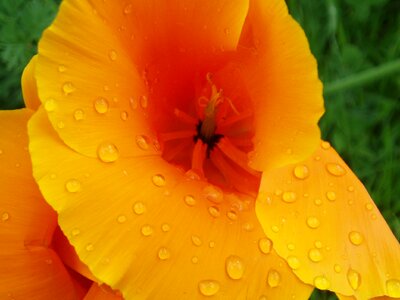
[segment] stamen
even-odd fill
[[[200,140],[198,140],[195,145],[193,150],[192,159],[192,170],[203,177],[204,177],[204,173],[203,169],[204,161],[206,160],[207,152],[207,148],[208,146]]]

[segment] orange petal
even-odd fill
[[[318,78],[316,61],[310,51],[306,36],[301,28],[288,13],[284,0],[265,1],[261,0],[250,1],[249,14],[246,19],[238,50],[244,80],[248,88],[248,92],[253,102],[255,115],[255,133],[254,142],[255,148],[251,158],[250,166],[258,170],[266,170],[303,160],[313,153],[317,146],[320,138],[320,132],[317,123],[324,111],[322,93],[322,85]]]
[[[123,300],[122,296],[115,292],[107,286],[105,285],[98,285],[97,283],[93,283],[92,286],[87,294],[84,299],[85,300]]]
[[[400,246],[366,190],[354,174],[327,142],[322,142],[320,148],[306,161],[263,174],[257,206],[257,214],[266,234],[272,239],[279,255],[286,259],[300,279],[321,289],[328,289],[346,296],[354,295],[360,300],[384,295],[400,297]]]
[[[78,299],[70,277],[55,252],[48,248],[56,223],[56,216],[54,212],[43,200],[35,182],[33,182],[31,165],[27,149],[28,140],[26,130],[27,121],[32,112],[26,109],[14,111],[0,111],[0,126],[1,130],[0,149],[0,188],[1,192],[0,203],[0,299],[58,299],[61,295],[63,299]]]
[[[41,103],[38,96],[37,86],[35,76],[35,71],[37,60],[37,55],[34,55],[28,64],[25,68],[22,75],[21,81],[23,98],[24,98],[25,106],[33,110],[37,110]]]
[[[28,124],[31,140],[30,148],[34,164],[34,174],[46,199],[58,211],[60,225],[82,260],[101,281],[122,292],[126,299],[138,298],[143,299],[201,299],[203,295],[217,294],[220,298],[257,299],[263,295],[274,299],[295,297],[306,298],[311,292],[311,287],[300,282],[294,275],[283,260],[276,255],[256,219],[254,211],[254,198],[241,199],[238,195],[224,193],[216,187],[197,179],[195,174],[186,174],[157,157],[121,159],[112,164],[78,154],[64,145],[51,128],[44,112],[40,109]]]

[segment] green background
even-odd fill
[[[290,12],[302,25],[308,37],[312,51],[318,61],[320,78],[324,83],[326,112],[320,123],[324,138],[330,141],[365,185],[398,239],[400,235],[400,182],[400,93],[400,0],[287,0]],[[52,0],[2,0],[0,4],[0,109],[15,109],[23,106],[20,85],[20,77],[24,67],[35,52],[37,43],[43,30],[54,18],[60,1]],[[324,292],[315,292],[311,299],[337,299],[334,295]]]

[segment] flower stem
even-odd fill
[[[329,95],[352,88],[368,84],[369,83],[378,80],[396,73],[400,71],[400,59],[398,59],[393,61],[377,66],[357,74],[351,75],[346,78],[335,81],[331,83],[327,83],[324,88],[324,94],[325,96]]]

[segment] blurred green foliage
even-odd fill
[[[400,192],[400,186],[397,182],[400,178],[400,77],[398,72],[365,85],[325,95],[326,113],[320,123],[323,137],[330,141],[366,186],[398,239],[400,235],[400,201],[396,200]],[[357,73],[400,58],[400,0],[326,0],[322,1],[300,0],[287,0],[290,11],[303,27],[308,37],[311,49],[319,62],[319,74],[325,86]],[[55,16],[60,0],[2,0],[0,4],[0,109],[11,109],[23,106],[20,85],[20,77],[24,67],[35,52],[37,43],[43,30]],[[333,294],[316,291],[310,299],[337,299]]]

